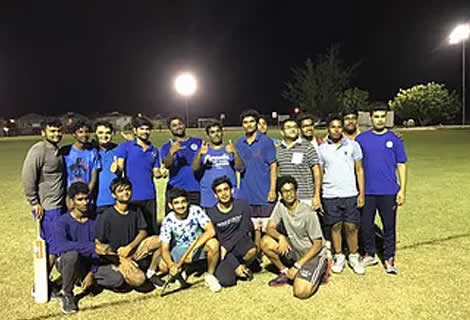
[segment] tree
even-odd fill
[[[344,108],[355,110],[367,110],[369,103],[368,98],[369,100],[369,92],[367,91],[356,88],[351,88],[344,91],[342,96],[342,100]]]
[[[342,111],[342,93],[348,86],[353,73],[358,66],[358,63],[350,67],[345,67],[343,62],[339,56],[339,46],[336,45],[331,47],[325,55],[319,55],[315,64],[311,59],[307,59],[303,67],[298,67],[292,68],[293,80],[286,83],[286,89],[282,92],[282,96],[289,101],[299,106],[302,110],[307,111],[321,118],[325,118],[328,114]]]
[[[389,104],[390,108],[403,120],[414,119],[421,125],[438,124],[454,120],[459,113],[460,108],[459,97],[455,91],[450,92],[446,89],[444,84],[432,82],[425,85],[423,84],[416,85],[408,89],[400,89],[397,95]]]

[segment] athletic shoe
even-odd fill
[[[372,265],[377,265],[379,261],[373,256],[365,255],[362,260],[362,263],[363,267],[374,266]]]
[[[365,274],[365,269],[361,262],[360,263],[359,257],[360,257],[358,253],[354,253],[356,254],[349,254],[348,259],[348,263],[350,268],[357,274],[361,275]]]
[[[249,269],[248,269],[244,272],[245,278],[243,278],[243,280],[250,281],[252,281],[254,279],[253,272]]]
[[[282,272],[277,276],[277,277],[269,281],[268,285],[272,287],[280,287],[285,285],[289,283],[289,279],[286,273]]]
[[[78,307],[75,301],[74,296],[68,296],[63,295],[61,299],[61,308],[63,313],[65,314],[69,314],[74,313],[78,311]]]
[[[222,288],[218,280],[214,275],[207,273],[206,274],[204,277],[204,279],[206,283],[209,287],[212,292],[219,292]]]
[[[335,273],[341,273],[344,269],[346,261],[346,258],[344,254],[340,253],[339,254],[335,254],[333,258],[333,264],[331,270]]]
[[[61,288],[54,283],[53,282],[49,282],[50,294],[50,299],[53,300],[57,300],[62,299],[62,295],[63,296],[61,292]]]
[[[387,273],[390,274],[397,275],[398,273],[398,271],[395,265],[394,264],[394,260],[395,259],[391,258],[387,260],[385,260],[385,268]]]
[[[149,279],[149,281],[153,284],[155,288],[160,289],[162,289],[165,283],[160,277],[155,274],[153,274]]]

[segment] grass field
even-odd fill
[[[306,301],[293,299],[290,287],[271,288],[266,285],[273,275],[266,271],[255,275],[255,281],[213,294],[200,281],[189,289],[160,298],[157,291],[147,294],[135,292],[118,294],[106,291],[95,297],[87,297],[80,301],[80,312],[70,317],[85,319],[135,319],[139,318],[180,319],[323,319],[470,319],[470,274],[468,270],[470,263],[470,202],[467,198],[470,194],[470,130],[437,130],[433,131],[408,131],[402,133],[409,157],[409,182],[407,202],[399,211],[398,257],[397,264],[400,274],[396,276],[387,275],[381,266],[368,268],[365,276],[356,276],[348,268],[340,275],[333,275],[327,285],[322,287],[314,297]],[[27,149],[39,138],[35,137],[0,138],[0,171],[1,175],[0,212],[1,233],[0,278],[0,320],[13,319],[54,319],[62,316],[58,302],[54,301],[44,305],[35,304],[30,295],[32,280],[32,258],[31,245],[34,235],[34,225],[27,205],[24,199],[20,175],[23,160]],[[159,147],[170,137],[167,132],[153,134],[152,141]],[[228,131],[225,138],[235,140],[240,131]],[[202,135],[202,131],[193,131],[193,135]],[[159,190],[164,186],[159,182]],[[67,137],[65,143],[72,141]]]

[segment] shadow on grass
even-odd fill
[[[438,245],[444,242],[445,242],[461,238],[465,238],[470,237],[470,233],[467,233],[463,234],[453,235],[446,237],[440,238],[423,241],[420,241],[413,244],[402,246],[401,246],[397,249],[404,250],[408,250],[417,248],[422,246],[431,245]]]

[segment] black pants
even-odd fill
[[[157,208],[156,199],[151,199],[147,200],[135,200],[131,201],[131,204],[141,209],[145,220],[147,224],[147,230],[149,236],[159,234],[159,226],[157,220]]]
[[[81,256],[77,251],[69,251],[58,258],[56,263],[58,269],[62,276],[62,290],[64,295],[73,296],[73,292],[74,286],[77,280],[82,280],[91,269],[92,261],[90,258]],[[105,265],[103,266],[99,266],[94,274],[94,278],[97,284],[105,288],[112,289],[120,287],[124,283],[124,279],[120,272],[113,269],[112,265]]]
[[[383,225],[384,241],[384,259],[387,260],[395,257],[396,245],[396,195],[374,195],[374,196],[365,196],[365,205],[362,210],[361,221],[361,230],[360,234],[362,239],[363,251],[370,256],[374,256],[376,252],[375,233],[375,223],[374,225],[376,211],[378,211],[380,217]]]

